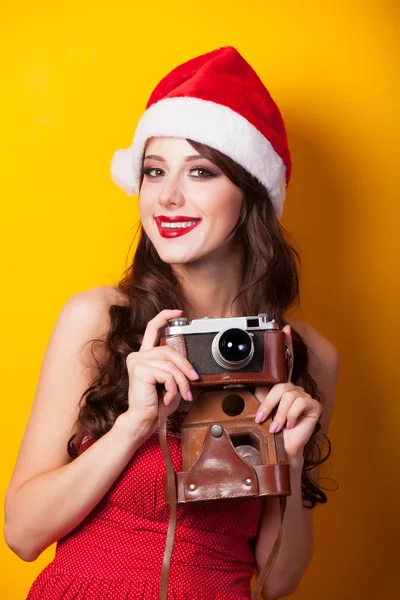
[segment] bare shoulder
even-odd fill
[[[309,373],[317,383],[324,409],[321,419],[322,430],[326,433],[333,408],[338,378],[340,361],[338,352],[334,344],[308,323],[303,322],[290,318],[286,318],[289,325],[299,333],[308,347],[309,353]]]
[[[9,489],[14,490],[23,482],[37,474],[57,468],[68,463],[70,459],[67,450],[67,441],[75,431],[80,406],[80,400],[98,373],[98,360],[104,350],[104,344],[100,344],[95,357],[91,342],[103,339],[108,334],[110,321],[109,312],[110,306],[123,300],[116,289],[104,286],[100,286],[74,294],[66,301],[59,314],[48,343],[41,366],[35,395],[32,404],[28,422]]]
[[[78,292],[70,297],[66,302],[65,307],[72,310],[85,312],[86,311],[91,312],[91,309],[95,309],[96,312],[108,312],[111,305],[123,305],[128,303],[126,298],[119,289],[113,286],[97,286],[92,288]]]
[[[88,333],[93,332],[100,336],[106,334],[108,330],[110,322],[109,317],[109,313],[111,305],[122,305],[126,304],[126,300],[122,293],[116,288],[112,286],[97,286],[77,293],[71,296],[65,303],[61,311],[58,325],[62,325],[67,322],[78,326]]]
[[[117,287],[113,286],[101,286],[96,288],[99,292],[104,294],[109,305],[115,305],[124,306],[128,305],[128,299]]]
[[[316,329],[314,327],[307,323],[296,320],[292,318],[286,318],[287,322],[299,333],[308,347],[309,351],[310,361],[314,363],[314,368],[318,368],[318,364],[322,368],[330,365],[333,367],[339,362],[339,355],[337,350],[333,343],[325,337]]]

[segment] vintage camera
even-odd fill
[[[289,469],[286,458],[282,433],[272,435],[269,431],[275,409],[261,424],[256,423],[255,419],[260,403],[253,393],[252,386],[261,385],[271,387],[276,384],[286,382],[291,376],[292,357],[285,343],[285,335],[275,320],[268,320],[267,314],[232,318],[207,318],[190,321],[182,317],[169,320],[159,345],[169,345],[187,357],[200,376],[197,381],[191,381],[189,385],[199,387],[199,394],[188,410],[181,425],[182,453],[182,471],[165,478],[164,483],[167,503],[174,497],[171,490],[176,488],[177,504],[212,499],[251,496],[277,496],[290,494]],[[159,428],[161,440],[166,431],[161,419]],[[169,454],[166,442],[163,453]],[[165,410],[160,410],[161,417],[165,416]]]
[[[170,319],[160,340],[160,345],[169,345],[185,356],[191,363],[200,376],[199,380],[191,382],[191,386],[204,387],[250,386],[283,382],[288,380],[291,368],[291,356],[285,344],[285,336],[274,319],[269,321],[266,312],[255,316],[250,316],[227,318],[217,318],[207,317],[189,322],[185,317]]]

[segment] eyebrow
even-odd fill
[[[202,156],[198,154],[194,155],[190,155],[185,157],[184,162],[187,162],[200,159],[205,157]],[[163,161],[165,161],[165,158],[159,155],[146,155],[143,160],[149,159]]]

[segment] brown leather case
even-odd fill
[[[182,472],[176,473],[177,499],[178,503],[246,496],[277,496],[290,494],[289,467],[286,463],[282,433],[270,434],[269,429],[272,417],[261,424],[255,424],[255,416],[259,406],[259,402],[250,391],[238,389],[206,391],[199,395],[182,423]],[[226,414],[224,407],[240,407],[243,402],[243,409],[239,415],[233,416]],[[242,456],[247,450],[254,450],[251,464]],[[169,504],[167,478],[166,474],[164,481],[166,503]],[[212,435],[213,428],[219,435]]]
[[[182,424],[182,472],[175,473],[167,441],[167,423],[165,405],[160,400],[159,411],[159,436],[167,472],[164,478],[165,498],[170,507],[170,516],[161,577],[159,600],[167,600],[169,573],[176,524],[178,504],[223,498],[276,496],[280,498],[280,511],[281,525],[271,553],[259,575],[252,596],[252,600],[259,600],[264,583],[278,555],[282,534],[282,527],[287,495],[290,495],[290,479],[289,466],[286,462],[282,432],[275,434],[268,433],[272,417],[261,424],[256,424],[254,418],[260,403],[249,390],[237,388],[225,390],[204,390],[192,405]],[[230,415],[225,411],[236,412],[242,407],[239,415]]]

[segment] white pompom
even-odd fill
[[[137,191],[137,183],[134,177],[133,164],[132,147],[129,148],[118,150],[114,153],[111,163],[111,177],[114,182],[130,196],[134,195]]]

